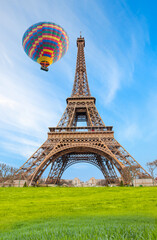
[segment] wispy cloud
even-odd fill
[[[130,122],[125,123],[122,128],[121,127],[118,131],[118,138],[124,142],[124,141],[131,142],[129,143],[133,142],[133,143],[138,140],[136,139],[141,139],[143,134],[142,133],[142,132],[138,124],[136,123],[138,122],[134,122],[128,121]]]
[[[149,36],[147,26],[143,19],[136,18],[119,0],[118,6],[108,13],[107,10],[104,22],[103,23],[102,18],[98,18],[94,30],[91,34],[88,53],[89,59],[91,65],[90,72],[91,77],[100,80],[95,81],[94,89],[97,91],[98,95],[102,97],[103,102],[107,105],[111,103],[114,100],[117,93],[121,88],[128,85],[133,81],[134,67],[137,62],[138,62],[144,51],[145,45],[149,40]],[[99,7],[99,16],[103,15],[104,9]],[[95,3],[93,7],[95,9],[97,4]],[[112,4],[108,2],[105,6]],[[103,88],[105,92],[99,90]],[[107,21],[107,25],[105,24]]]
[[[9,139],[6,140],[8,141],[4,141],[1,143],[1,147],[2,147],[8,151],[13,152],[13,153],[21,156],[27,158],[29,158],[39,147],[40,146],[38,142],[33,141],[29,141],[28,139],[19,138],[20,141],[16,141],[16,140],[15,136],[12,140],[13,141],[9,141]]]

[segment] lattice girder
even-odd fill
[[[84,96],[91,96],[89,88],[87,76],[86,69],[85,59],[84,52],[85,42],[84,38],[81,38],[81,37],[77,39],[77,45],[78,49],[77,56],[76,69],[75,74],[75,78],[72,92],[71,97]]]
[[[81,153],[82,149],[86,149],[87,152],[94,152],[100,155],[104,155],[107,159],[111,161],[116,168],[117,168],[121,175],[122,171],[122,169],[126,166],[122,163],[121,163],[104,143],[98,139],[96,139],[92,137],[93,138],[80,138],[66,139],[68,140],[62,139],[59,144],[56,145],[40,165],[38,168],[31,181],[37,180],[41,174],[43,167],[49,160],[50,159],[53,161],[55,161],[58,157],[62,155],[62,156],[66,154],[70,151],[78,151],[78,148]]]
[[[105,128],[105,125],[100,116],[95,105],[95,98],[86,98],[82,99],[68,98],[67,100],[68,104],[63,115],[58,124],[57,127],[72,127],[77,125],[77,120],[76,122],[77,116],[78,112],[79,113],[85,116],[86,116],[87,124],[87,126],[98,126],[102,127],[103,125]]]
[[[106,180],[106,182],[111,183],[112,183],[119,179],[118,178],[116,173],[111,162],[109,164],[107,159],[99,155],[90,153],[69,153],[71,154],[67,154],[57,159],[56,161],[52,162],[51,169],[48,176],[46,183],[51,183],[58,184],[64,171],[68,168],[74,164],[82,162],[85,162],[93,165],[97,167],[103,174]],[[106,163],[107,161],[107,165]],[[60,166],[59,164],[60,162]]]
[[[125,167],[130,168],[130,174],[134,175],[135,172],[135,170],[138,177],[139,178],[147,177],[150,178],[150,176],[142,166],[127,152],[114,138],[109,142],[109,148],[116,157],[117,159],[123,163]]]
[[[58,132],[54,133],[50,132],[48,139],[17,172],[21,174],[21,179],[26,179],[32,184],[37,182],[47,167],[52,164],[50,176],[50,179],[54,179],[56,184],[60,178],[68,165],[68,161],[64,161],[62,160],[65,155],[74,152],[84,152],[89,153],[96,154],[102,158],[106,158],[106,161],[97,161],[95,166],[99,166],[104,176],[108,182],[112,179],[112,174],[114,179],[118,178],[115,173],[114,166],[118,170],[125,182],[128,180],[123,178],[123,169],[129,166],[136,166],[137,163],[127,151],[114,139],[112,131],[108,131],[104,132],[102,131],[92,132],[68,132]],[[149,174],[138,164],[139,168],[137,172],[137,176],[149,177]],[[19,174],[15,176],[18,180]],[[56,160],[60,158],[60,162]]]
[[[35,170],[45,158],[51,151],[53,148],[55,144],[54,143],[52,144],[50,139],[48,139],[48,140],[44,142],[34,154],[21,166],[15,174],[14,179],[25,179],[30,180]]]
[[[116,151],[120,146],[120,145],[113,137],[111,141],[111,138],[108,136],[112,134],[104,133],[96,133],[95,132],[96,136],[91,132],[92,133],[87,132],[89,133],[63,133],[57,133],[57,134],[62,136],[62,140],[57,144],[45,159],[45,163],[50,157],[54,160],[53,156],[56,156],[61,153],[63,155],[67,154],[70,149],[75,149],[81,151],[82,148],[86,148],[86,151],[91,152],[99,153],[99,155],[105,154],[104,155],[118,170],[121,175],[123,174],[123,168],[127,167],[128,165],[129,160],[126,161],[121,155],[118,155],[118,153],[114,154],[115,152],[114,147],[116,147]],[[144,176],[146,177],[150,177],[148,173],[144,170]],[[140,171],[136,174],[140,177],[140,172],[143,171],[143,167],[142,170],[140,167]],[[66,139],[65,140],[64,135],[66,135]],[[133,159],[130,154],[129,157]],[[104,139],[106,139],[105,143],[104,144]],[[106,138],[104,138],[104,135],[106,135]],[[44,165],[44,162],[41,163]],[[126,152],[125,155],[126,157]],[[42,170],[42,165],[41,168]]]

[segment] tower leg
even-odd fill
[[[54,162],[52,162],[51,168],[47,178],[46,181],[46,183],[58,184],[62,175],[67,164],[67,156],[63,156],[59,158]]]

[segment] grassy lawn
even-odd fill
[[[157,217],[157,187],[141,187],[137,188],[127,187],[121,187],[77,188],[67,188],[61,187],[49,188],[51,187],[39,188],[27,187],[25,188],[0,188],[0,239],[81,239],[147,239],[157,239],[156,223]]]

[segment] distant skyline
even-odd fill
[[[96,99],[96,106],[105,124],[113,127],[115,138],[147,171],[146,163],[157,159],[157,53],[157,35],[156,26],[157,18],[156,14],[157,6],[157,1],[137,0],[102,0],[96,1],[92,0],[68,1],[60,0],[56,1],[52,0],[29,0],[25,1],[15,0],[1,1],[0,16],[1,33],[0,38],[0,50],[1,54],[0,65],[0,161],[18,168],[28,159],[47,138],[48,127],[55,127],[59,121],[66,107],[66,100],[71,94],[74,79],[77,51],[76,40],[80,34],[80,30],[85,40],[85,54],[88,80],[91,93]],[[29,58],[25,53],[22,47],[22,37],[27,28],[40,21],[49,21],[61,25],[69,36],[70,43],[68,52],[62,59],[49,67],[49,72],[40,71],[40,66]],[[70,179],[77,177],[84,182],[92,177],[99,179],[103,178],[101,172],[95,167],[86,163],[73,165],[63,174],[63,178]]]

